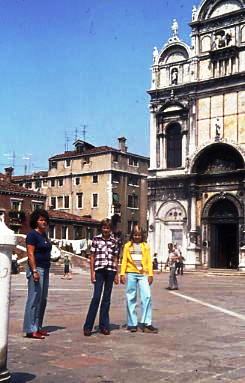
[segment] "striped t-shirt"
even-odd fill
[[[141,271],[143,267],[142,266],[142,252],[141,247],[139,243],[134,243],[132,248],[130,250],[130,254],[132,259],[136,266],[139,271]]]

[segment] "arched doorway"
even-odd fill
[[[159,209],[156,216],[155,237],[155,241],[156,245],[154,250],[158,255],[158,259],[165,262],[168,256],[168,243],[175,243],[181,248],[182,254],[186,259],[186,250],[187,246],[186,237],[186,224],[187,220],[186,215],[186,211],[183,205],[175,200],[171,200],[173,201],[168,201],[162,204]]]
[[[215,202],[214,202],[209,211],[208,220],[210,231],[210,268],[237,268],[239,264],[238,234],[238,212],[236,207],[230,200],[226,199],[221,199]]]

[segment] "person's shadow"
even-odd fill
[[[21,372],[14,372],[16,373],[11,373],[11,383],[26,383],[31,381],[35,379],[36,377],[37,376],[32,374]]]
[[[58,326],[47,326],[43,327],[43,330],[49,331],[47,332],[50,333],[60,330],[62,330],[66,329],[66,327]]]
[[[110,331],[118,330],[122,327],[120,325],[111,323],[110,326]],[[94,329],[97,334],[98,332],[99,334],[100,330],[99,326],[95,326]]]

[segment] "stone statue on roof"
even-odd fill
[[[194,21],[196,19],[197,9],[195,5],[193,5],[192,10],[192,21]]]
[[[173,19],[172,26],[171,25],[172,35],[173,37],[177,37],[178,35],[178,30],[179,28],[178,23],[176,19]]]
[[[154,64],[157,63],[158,58],[159,54],[157,47],[154,47],[153,50],[153,62]]]

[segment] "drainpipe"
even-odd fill
[[[0,219],[0,292],[1,290],[0,299],[0,306],[1,310],[0,323],[0,382],[6,383],[10,382],[10,374],[7,368],[7,360],[8,338],[9,309],[10,305],[10,295],[11,273],[11,265],[12,251],[14,247],[16,242],[14,232],[7,227],[4,222],[3,215]]]

